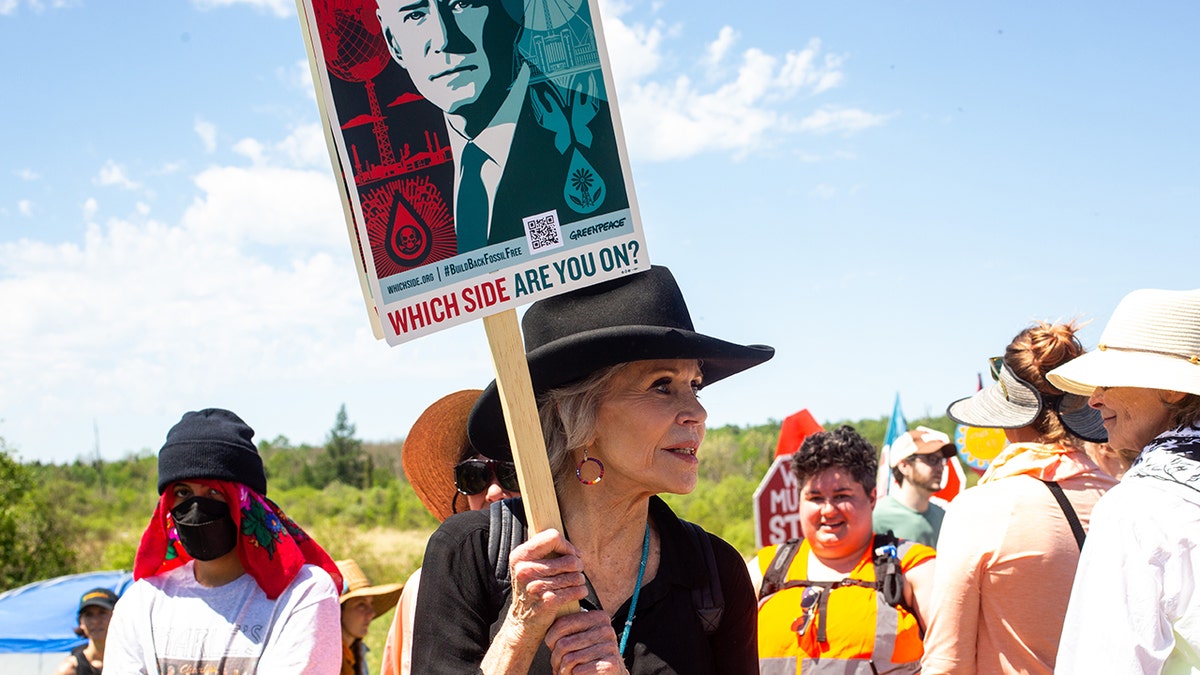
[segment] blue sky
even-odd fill
[[[1184,2],[758,2],[747,12],[706,0],[600,3],[650,257],[675,271],[699,330],[727,339],[775,345],[774,361],[703,391],[711,425],[760,423],[808,407],[819,420],[887,416],[897,392],[909,418],[936,413],[974,389],[976,372],[1031,320],[1091,319],[1081,336],[1092,347],[1117,301],[1132,289],[1200,287],[1193,249],[1200,198],[1200,135],[1197,131],[1200,5]],[[287,0],[38,0],[0,0],[0,148],[0,436],[25,460],[68,461],[99,448],[109,459],[156,447],[183,411],[215,405],[236,410],[266,439],[284,433],[294,442],[322,443],[342,402],[364,440],[400,439],[424,406],[452,390],[485,385],[493,373],[479,322],[391,348],[372,338],[357,283],[293,3]]]

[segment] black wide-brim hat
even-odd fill
[[[671,273],[666,267],[652,266],[649,270],[537,301],[530,306],[522,321],[527,360],[535,396],[583,378],[604,367],[633,361],[682,358],[700,360],[704,387],[773,358],[774,348],[763,345],[740,345],[696,332],[681,291]],[[473,446],[484,456],[511,461],[511,451],[494,380],[475,403],[468,420],[468,435]]]

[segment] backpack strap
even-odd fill
[[[786,583],[786,574],[800,547],[802,540],[798,538],[792,538],[779,545],[774,556],[764,574],[759,593],[759,606],[761,607],[764,600],[773,594],[783,589]]]
[[[512,508],[515,498],[508,498],[491,504],[489,508],[488,555],[493,564],[493,570],[496,580],[506,587],[511,583],[511,574],[509,564],[510,552],[526,540],[527,534],[525,526],[515,515]]]
[[[902,548],[906,550],[912,543],[901,541],[889,529],[887,533],[875,533],[873,543],[874,548],[873,559],[877,591],[884,602],[892,607],[905,610],[917,620],[919,636],[923,640],[925,636],[925,625],[921,617],[908,602],[905,596],[905,588],[907,581],[901,566]]]
[[[899,549],[900,542],[890,530],[885,533],[878,533],[874,535],[873,545],[873,562],[878,591],[885,603],[894,607],[900,607],[904,605],[904,588],[906,580],[901,569]]]
[[[1082,550],[1086,535],[1080,520],[1077,514],[1065,494],[1062,488],[1057,482],[1051,481],[1041,481],[1047,486],[1055,498],[1063,512],[1069,524],[1075,539],[1080,550]]]
[[[689,538],[700,553],[699,559],[705,570],[705,584],[692,590],[692,602],[706,635],[713,635],[719,628],[724,607],[723,593],[717,564],[709,535],[699,526],[691,522],[680,520]]]

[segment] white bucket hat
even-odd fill
[[[1096,350],[1083,355],[1049,372],[1046,377],[1053,386],[1071,393],[1090,395],[1096,387],[1132,387],[1176,391],[1200,395],[1200,289],[1185,291],[1145,289],[1132,292],[1121,300],[1105,327]]]

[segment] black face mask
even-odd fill
[[[173,508],[171,512],[181,544],[192,558],[202,561],[212,561],[235,549],[237,541],[237,529],[226,503],[214,499],[196,496],[188,499]]]

